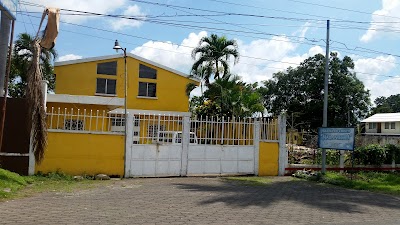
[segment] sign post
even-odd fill
[[[334,128],[322,127],[318,129],[318,148],[327,149],[346,150],[353,151],[353,156],[354,154],[355,138],[355,128]],[[353,164],[354,157],[352,157],[352,167],[354,163]]]

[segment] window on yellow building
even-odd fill
[[[156,79],[157,79],[157,70],[154,69],[141,64],[139,66],[139,78]]]
[[[96,93],[99,94],[106,94],[115,95],[116,93],[116,81],[115,79],[111,79],[97,78],[96,87]]]
[[[389,129],[389,127],[390,123],[389,122],[385,122],[385,129]]]
[[[139,83],[139,91],[138,95],[140,96],[147,97],[156,97],[156,83],[140,82]]]
[[[115,75],[117,74],[117,61],[111,61],[113,62],[98,63],[97,66],[97,74]]]
[[[395,126],[395,122],[391,122],[391,129],[396,129]]]

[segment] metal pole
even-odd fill
[[[125,119],[124,134],[124,172],[126,169],[126,162],[127,144],[127,117],[128,119],[127,112],[127,61],[126,48],[123,49],[124,53],[124,91],[124,115]]]
[[[330,58],[329,49],[329,26],[330,22],[331,21],[327,20],[327,31],[326,46],[325,65],[325,71],[324,90],[324,97],[323,116],[323,123],[322,127],[326,127],[328,126],[327,122],[328,102],[328,89],[329,69],[329,56]],[[324,173],[326,172],[326,149],[322,149],[322,165],[321,172]]]
[[[11,36],[10,39],[8,55],[8,62],[7,66],[6,71],[4,82],[4,92],[2,110],[1,115],[0,134],[0,152],[1,152],[3,140],[4,127],[6,114],[6,105],[8,92],[8,88],[9,76],[11,68],[12,52],[12,45],[13,41],[14,31],[15,20],[12,20]]]

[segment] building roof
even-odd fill
[[[55,62],[54,65],[55,67],[60,66],[76,64],[90,62],[104,60],[120,58],[124,58],[122,54],[114,54],[116,55],[111,55],[95,57],[84,58],[80,59],[63,61],[59,62]],[[135,59],[152,65],[168,71],[174,73],[192,80],[197,82],[201,82],[199,80],[195,78],[189,77],[189,75],[181,72],[177,70],[171,68],[155,62],[131,53],[127,53],[127,57],[130,57]]]
[[[376,114],[361,121],[362,122],[395,122],[400,121],[400,113],[378,113],[380,114]]]

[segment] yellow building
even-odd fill
[[[56,79],[55,94],[49,94],[46,99],[47,123],[49,132],[48,139],[48,146],[44,161],[35,167],[35,171],[48,172],[59,170],[71,174],[91,174],[104,173],[119,176],[124,175],[124,127],[125,123],[123,119],[124,109],[125,76],[124,71],[125,63],[122,55],[105,56],[58,62],[56,62],[54,68]],[[189,98],[186,93],[186,86],[190,83],[199,84],[198,80],[191,78],[186,74],[132,54],[127,53],[127,112],[132,115],[171,114],[178,116],[189,115]],[[144,124],[140,125],[135,123],[134,130],[132,135],[135,143],[139,143],[139,134],[152,138],[162,125],[154,124]],[[177,125],[175,129],[182,129]]]
[[[192,83],[199,84],[198,80],[191,78],[186,74],[167,67],[135,55],[127,53],[127,109],[134,109],[181,112],[188,112],[189,100],[185,91],[188,83]],[[54,68],[56,76],[56,82],[55,93],[60,94],[89,96],[114,97],[124,98],[124,59],[122,55],[105,56],[58,62],[56,62]]]

